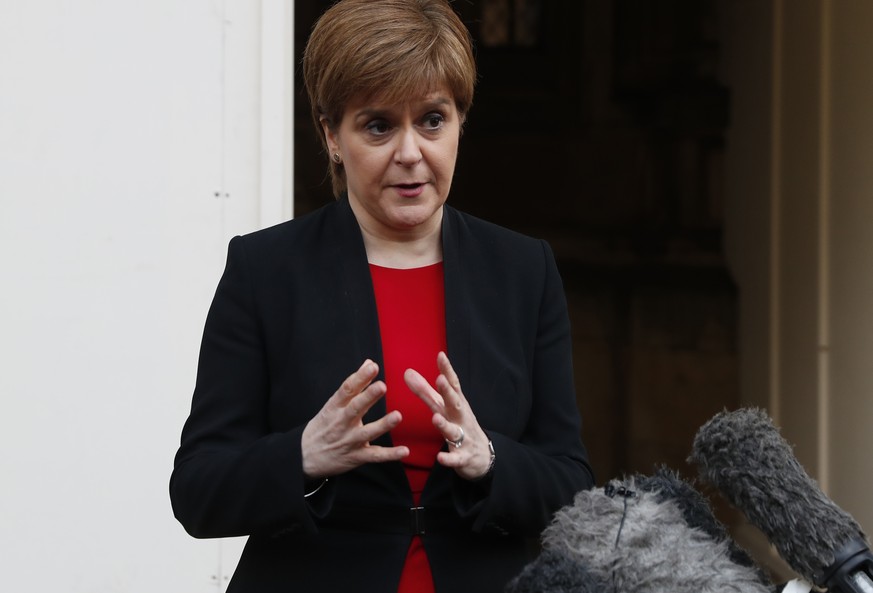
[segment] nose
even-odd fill
[[[422,156],[419,142],[420,140],[413,126],[405,129],[397,136],[397,143],[394,157],[397,164],[408,167],[416,164],[421,160]]]

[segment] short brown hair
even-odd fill
[[[469,32],[447,0],[340,0],[325,12],[314,25],[304,53],[303,62],[304,80],[312,111],[313,120],[322,142],[328,152],[321,124],[323,117],[332,130],[338,126],[349,101],[355,97],[378,98],[389,103],[396,103],[434,91],[444,86],[451,92],[462,123],[472,103],[476,69]],[[342,166],[328,159],[334,194],[338,197],[346,188],[345,172]]]

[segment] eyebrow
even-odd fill
[[[355,112],[354,119],[369,118],[377,118],[384,117],[393,109],[390,107],[365,108]],[[444,96],[438,96],[433,98],[427,98],[415,104],[418,107],[423,107],[425,110],[452,104],[452,100]]]
[[[453,102],[450,98],[443,96],[438,96],[431,99],[427,99],[421,102],[423,105],[430,106],[440,106],[449,105]]]

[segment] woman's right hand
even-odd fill
[[[386,392],[386,384],[381,381],[373,382],[378,373],[378,365],[368,358],[358,370],[348,377],[312,420],[304,428],[301,441],[304,475],[310,479],[325,478],[343,473],[365,464],[400,460],[410,454],[406,446],[385,447],[369,444],[374,440],[396,427],[402,420],[400,412],[395,410],[368,424],[363,424],[362,417]]]

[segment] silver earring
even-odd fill
[[[335,152],[333,155],[333,159],[338,165],[341,161],[341,158],[339,154]]]

